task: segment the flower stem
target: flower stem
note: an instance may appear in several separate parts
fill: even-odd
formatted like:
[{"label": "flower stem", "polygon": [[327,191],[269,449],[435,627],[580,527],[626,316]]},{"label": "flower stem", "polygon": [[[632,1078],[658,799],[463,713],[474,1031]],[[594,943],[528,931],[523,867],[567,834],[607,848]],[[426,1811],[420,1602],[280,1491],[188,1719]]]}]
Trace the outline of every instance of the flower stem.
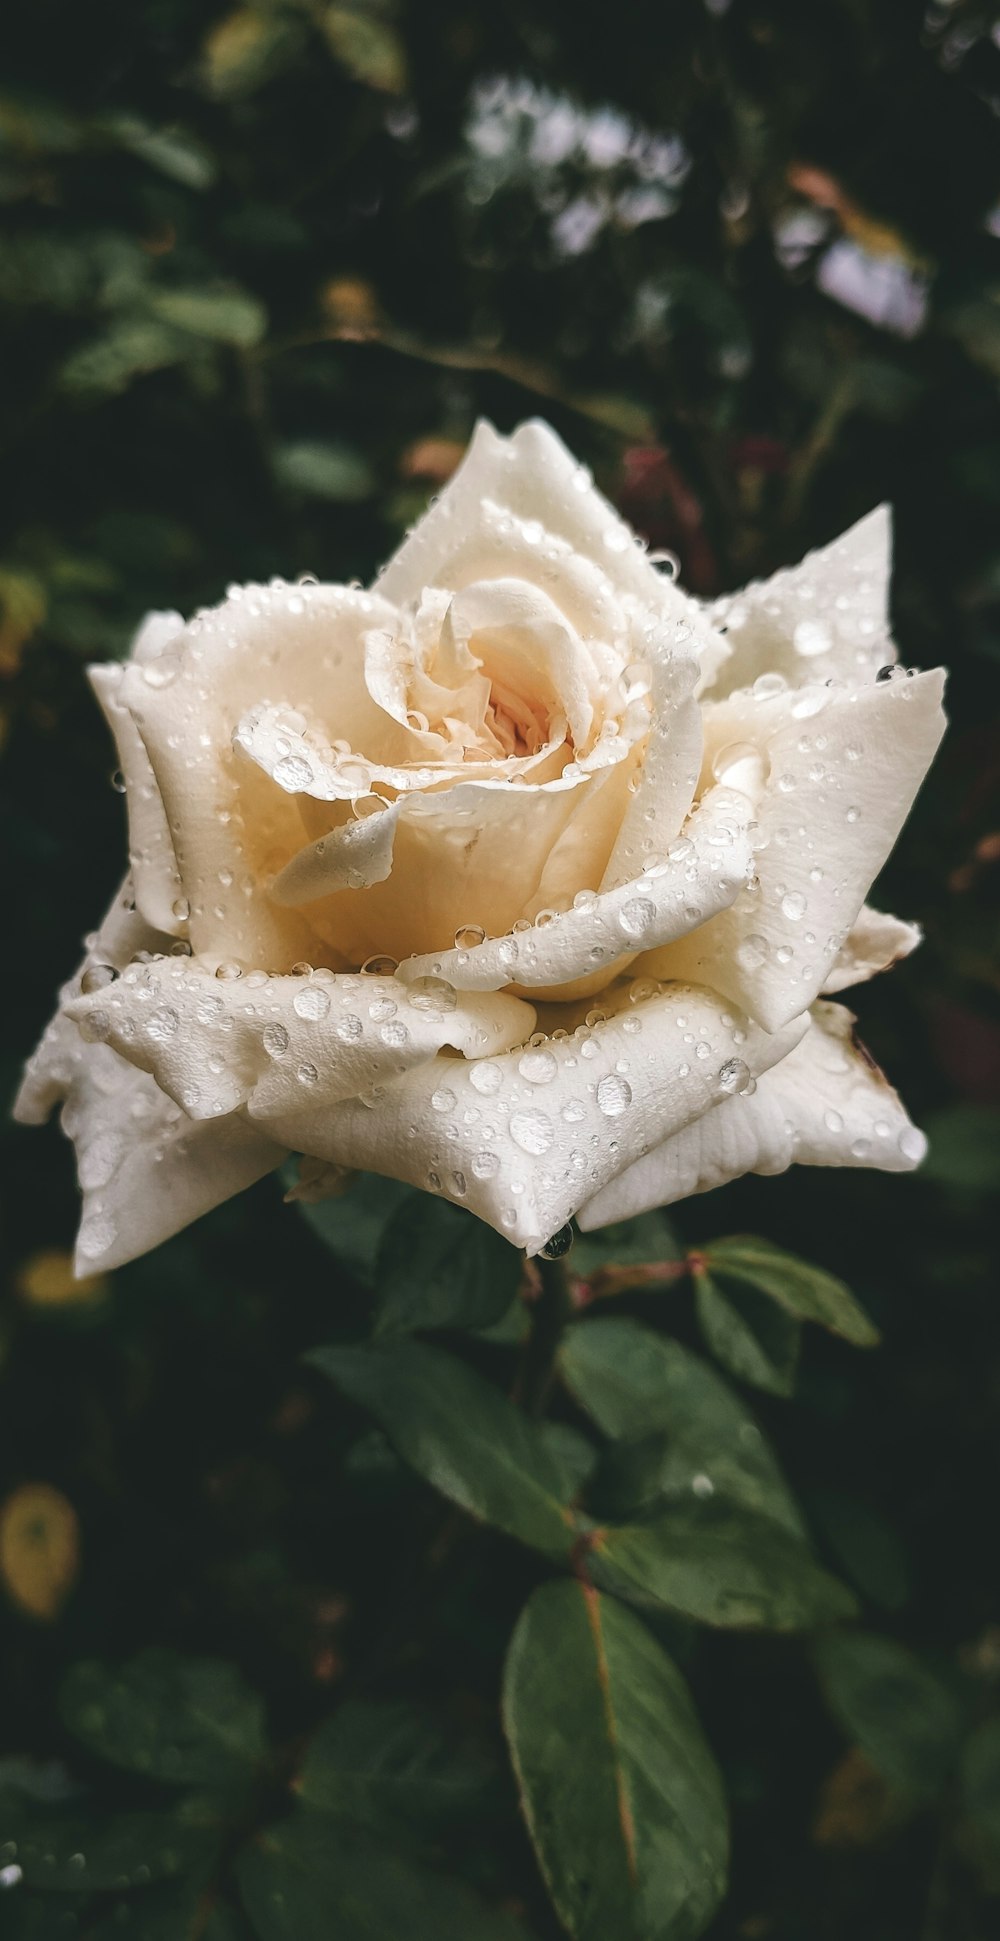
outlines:
[{"label": "flower stem", "polygon": [[557,1351],[565,1328],[573,1313],[570,1277],[566,1258],[548,1260],[541,1256],[535,1261],[542,1289],[533,1307],[532,1325],[517,1386],[517,1399],[528,1415],[537,1418],[543,1415],[555,1377]]}]

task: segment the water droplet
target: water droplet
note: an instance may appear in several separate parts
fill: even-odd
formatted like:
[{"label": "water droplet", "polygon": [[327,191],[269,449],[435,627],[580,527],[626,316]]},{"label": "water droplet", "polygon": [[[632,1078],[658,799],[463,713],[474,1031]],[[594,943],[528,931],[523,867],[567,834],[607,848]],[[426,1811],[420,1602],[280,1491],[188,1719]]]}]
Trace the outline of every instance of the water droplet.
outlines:
[{"label": "water droplet", "polygon": [[906,1126],[899,1135],[898,1144],[901,1152],[908,1159],[917,1161],[923,1158],[926,1148],[926,1141],[924,1136],[916,1127]]},{"label": "water droplet", "polygon": [[286,1053],[289,1045],[289,1035],[287,1030],[280,1022],[272,1022],[265,1027],[262,1036],[262,1042],[265,1050],[271,1058],[280,1058]]},{"label": "water droplet", "polygon": [[789,921],[799,921],[803,916],[807,907],[805,896],[798,892],[789,892],[782,897],[781,907],[784,914]]},{"label": "water droplet", "polygon": [[424,976],[413,981],[407,988],[408,999],[413,1008],[432,1015],[441,1016],[455,1009],[457,1002],[457,992],[449,982],[437,976]]},{"label": "water droplet", "polygon": [[458,927],[455,933],[454,940],[456,949],[465,950],[472,949],[480,945],[486,940],[486,930],[480,925],[471,924]]},{"label": "water droplet", "polygon": [[444,1086],[435,1090],[431,1096],[431,1105],[434,1110],[441,1113],[453,1111],[456,1104],[456,1097],[454,1092]]},{"label": "water droplet", "polygon": [[846,821],[850,824],[856,823],[860,818],[861,810],[855,806],[850,806],[846,812]]},{"label": "water droplet", "polygon": [[632,1090],[628,1082],[616,1074],[607,1074],[598,1082],[596,1096],[599,1109],[606,1117],[616,1117],[624,1112],[632,1100]]},{"label": "water droplet", "polygon": [[530,1049],[519,1060],[518,1069],[522,1077],[530,1083],[538,1085],[546,1084],[556,1077],[558,1069],[557,1061],[553,1054],[546,1049]]},{"label": "water droplet", "polygon": [[828,623],[817,619],[809,619],[799,622],[795,627],[793,633],[793,644],[796,652],[804,658],[811,658],[829,651],[833,643],[832,633]]},{"label": "water droplet", "polygon": [[501,1089],[503,1078],[500,1066],[491,1060],[481,1060],[471,1064],[469,1068],[469,1081],[476,1091],[485,1096],[494,1095]]},{"label": "water droplet", "polygon": [[392,1021],[383,1025],[380,1029],[380,1039],[389,1048],[398,1049],[403,1047],[408,1042],[409,1034],[407,1027],[400,1021]]},{"label": "water droplet", "polygon": [[636,897],[630,899],[623,905],[618,918],[619,926],[628,937],[638,938],[643,936],[651,927],[655,921],[656,913],[655,905],[649,898]]},{"label": "water droplet", "polygon": [[707,1499],[715,1493],[715,1486],[710,1477],[705,1472],[699,1472],[692,1477],[691,1484],[692,1493],[699,1499]]},{"label": "water droplet", "polygon": [[541,1258],[548,1260],[558,1260],[564,1258],[573,1246],[574,1232],[572,1225],[567,1223],[549,1238],[539,1251]]},{"label": "water droplet", "polygon": [[296,793],[308,790],[314,781],[314,772],[312,766],[304,757],[289,755],[278,761],[273,770],[273,779],[286,791]]},{"label": "water droplet", "polygon": [[305,1085],[311,1085],[318,1082],[319,1074],[317,1067],[312,1062],[305,1062],[298,1067],[296,1075],[299,1081]]},{"label": "water droplet", "polygon": [[750,1069],[744,1061],[735,1057],[725,1061],[718,1072],[718,1082],[721,1090],[726,1093],[740,1095],[747,1092],[751,1078]]},{"label": "water droplet", "polygon": [[146,1034],[156,1042],[163,1042],[176,1035],[179,1025],[179,1017],[177,1011],[169,1007],[159,1007],[146,1021]]},{"label": "water droplet", "polygon": [[753,683],[752,692],[755,698],[759,700],[768,700],[777,697],[786,691],[788,684],[784,676],[776,672],[769,672],[760,675]]},{"label": "water droplet", "polygon": [[190,916],[190,904],[188,899],[184,897],[178,897],[172,903],[171,907],[174,918],[180,921],[187,921]]},{"label": "water droplet", "polygon": [[738,946],[735,954],[737,963],[740,968],[748,972],[756,971],[763,965],[769,952],[768,939],[759,933],[750,933]]},{"label": "water droplet", "polygon": [[471,1169],[475,1178],[479,1180],[486,1180],[495,1177],[500,1169],[500,1161],[497,1154],[486,1150],[482,1150],[473,1154],[471,1161]]},{"label": "water droplet", "polygon": [[824,1124],[831,1133],[839,1133],[843,1128],[844,1121],[842,1115],[836,1109],[830,1108],[824,1112]]},{"label": "water droplet", "polygon": [[554,1138],[554,1129],[549,1116],[535,1107],[511,1115],[510,1134],[515,1144],[527,1153],[537,1157],[550,1149]]},{"label": "water droplet", "polygon": [[346,1042],[355,1042],[362,1037],[364,1029],[362,1019],[352,1014],[348,1014],[337,1021],[334,1028],[337,1037]]},{"label": "water droplet", "polygon": [[88,965],[83,973],[80,987],[82,995],[88,995],[105,988],[117,979],[118,971],[110,965],[102,963]]},{"label": "water droplet", "polygon": [[293,1009],[300,1018],[311,1021],[318,1021],[326,1017],[330,1009],[330,994],[320,985],[308,984],[294,994],[293,1001]]},{"label": "water droplet", "polygon": [[361,964],[360,969],[362,975],[373,976],[393,976],[398,968],[397,960],[388,955],[377,954],[371,956]]}]

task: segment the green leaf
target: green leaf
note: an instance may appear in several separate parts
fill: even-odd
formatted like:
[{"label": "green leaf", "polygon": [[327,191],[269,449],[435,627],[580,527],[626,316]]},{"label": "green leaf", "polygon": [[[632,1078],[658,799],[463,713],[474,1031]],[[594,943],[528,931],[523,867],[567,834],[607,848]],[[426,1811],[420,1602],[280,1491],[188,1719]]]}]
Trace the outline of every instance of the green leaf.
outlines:
[{"label": "green leaf", "polygon": [[58,372],[58,383],[65,392],[81,394],[122,392],[137,377],[182,361],[189,351],[184,339],[176,330],[149,318],[122,318],[99,337],[82,345],[68,356]]},{"label": "green leaf", "polygon": [[[377,1256],[386,1230],[397,1211],[407,1203],[421,1196],[412,1188],[401,1182],[366,1173],[355,1177],[343,1193],[316,1202],[296,1201],[302,1217],[339,1263],[366,1286],[374,1283]],[[285,1177],[294,1188],[295,1181],[286,1172]]]},{"label": "green leaf", "polygon": [[566,1501],[575,1501],[585,1488],[598,1460],[598,1451],[588,1437],[571,1425],[560,1422],[544,1421],[539,1425],[543,1441],[560,1474],[562,1490]]},{"label": "green leaf", "polygon": [[26,1887],[40,1891],[78,1894],[83,1888],[93,1892],[140,1887],[180,1875],[200,1860],[218,1842],[219,1830],[213,1807],[199,1800],[185,1802],[173,1811],[79,1812],[75,1810],[44,1814],[29,1811],[9,1796],[0,1799],[0,1820],[6,1840],[14,1844]]},{"label": "green leaf", "polygon": [[533,1594],[514,1631],[504,1673],[503,1716],[529,1830],[558,1914],[575,1941],[686,1941],[702,1933],[724,1893],[728,1848],[726,1808],[721,1781],[683,1679],[672,1661],[633,1615],[598,1592],[572,1580],[545,1584]]},{"label": "green leaf", "polygon": [[165,1782],[213,1786],[250,1772],[265,1750],[262,1700],[245,1685],[235,1666],[212,1659],[186,1659],[168,1650],[149,1649],[115,1670],[92,1660],[76,1664],[67,1675],[60,1694],[60,1711],[64,1724],[97,1755],[127,1769]]},{"label": "green leaf", "polygon": [[260,1941],[524,1941],[523,1929],[513,1919],[486,1904],[458,1879],[434,1872],[354,1830],[339,1837],[326,1814],[302,1812],[267,1830],[236,1864],[243,1901]]},{"label": "green leaf", "polygon": [[660,1605],[687,1618],[714,1626],[789,1631],[808,1630],[854,1614],[853,1594],[816,1563],[805,1546],[777,1524],[734,1505],[712,1499],[676,1505],[645,1522],[600,1530],[588,1551],[594,1577],[604,1587],[643,1605]]},{"label": "green leaf", "polygon": [[421,1829],[447,1828],[452,1823],[474,1817],[482,1808],[484,1796],[494,1777],[493,1767],[474,1749],[455,1740],[432,1715],[408,1703],[345,1701],[313,1737],[295,1789],[302,1804],[312,1809],[376,1826],[398,1822]]},{"label": "green leaf", "polygon": [[[628,1318],[586,1320],[567,1331],[560,1349],[559,1364],[562,1380],[607,1435],[633,1441],[632,1474],[645,1502],[660,1496],[685,1498],[702,1491],[740,1503],[781,1524],[794,1535],[803,1535],[802,1519],[770,1447],[749,1410],[705,1361],[678,1343]],[[629,1467],[629,1453],[619,1444],[624,1471]]]},{"label": "green leaf", "polygon": [[240,348],[247,348],[259,342],[267,329],[267,313],[260,301],[244,291],[233,289],[171,288],[150,290],[146,299],[150,310],[169,325],[196,336]]},{"label": "green leaf", "polygon": [[710,1350],[731,1374],[766,1392],[788,1398],[794,1391],[800,1345],[800,1327],[756,1289],[722,1281],[703,1271],[696,1280],[696,1312],[700,1328]]},{"label": "green leaf", "polygon": [[246,1941],[248,1931],[241,1913],[217,1900],[209,1869],[181,1881],[161,1883],[149,1889],[138,1898],[131,1895],[120,1898],[95,1923],[88,1917],[85,1930],[87,1941],[120,1941],[123,1934],[131,1941]]},{"label": "green leaf", "polygon": [[815,1661],[827,1700],[840,1725],[887,1781],[903,1793],[919,1799],[933,1799],[946,1783],[957,1756],[964,1708],[952,1687],[914,1653],[892,1639],[861,1631],[848,1631],[820,1639],[815,1648]]},{"label": "green leaf", "polygon": [[516,1296],[522,1273],[522,1255],[508,1242],[465,1209],[424,1194],[413,1194],[397,1210],[383,1235],[376,1268],[376,1334],[388,1334],[423,1328],[446,1327],[485,1328],[500,1320]]},{"label": "green leaf", "polygon": [[455,1358],[435,1348],[409,1341],[392,1341],[360,1347],[323,1347],[306,1357],[353,1400],[370,1409],[401,1456],[434,1487],[460,1507],[551,1557],[567,1557],[575,1537],[574,1522],[566,1506],[560,1466],[553,1460],[540,1429],[492,1385]]},{"label": "green leaf", "polygon": [[376,481],[371,466],[360,451],[341,443],[312,440],[300,440],[279,445],[274,452],[274,472],[282,485],[309,496],[336,502],[359,502],[372,497],[376,489]]},{"label": "green leaf", "polygon": [[923,1177],[972,1193],[992,1192],[1000,1186],[1000,1110],[997,1106],[971,1103],[946,1108],[929,1117],[927,1128],[929,1151],[922,1169]]},{"label": "green leaf", "polygon": [[353,78],[377,90],[401,94],[408,84],[406,57],[401,39],[387,19],[380,18],[375,8],[361,0],[354,0],[354,4],[336,4],[327,6],[322,16],[322,29],[332,53]]},{"label": "green leaf", "polygon": [[155,128],[134,114],[119,114],[102,118],[98,125],[103,133],[161,174],[185,187],[200,191],[209,188],[216,179],[217,169],[214,159],[204,145],[188,132],[177,128]]},{"label": "green leaf", "polygon": [[738,1236],[712,1242],[702,1253],[713,1276],[741,1283],[766,1295],[797,1320],[815,1322],[859,1347],[875,1346],[880,1337],[873,1323],[842,1280],[756,1236]]},{"label": "green leaf", "polygon": [[588,1280],[608,1267],[644,1266],[651,1262],[664,1261],[673,1262],[681,1258],[682,1251],[675,1234],[663,1212],[654,1211],[586,1233],[576,1235],[569,1263],[572,1273]]},{"label": "green leaf", "polygon": [[860,1591],[864,1599],[891,1612],[905,1606],[910,1592],[910,1571],[905,1548],[895,1527],[871,1504],[837,1491],[811,1491],[806,1505],[814,1526],[846,1575]]}]

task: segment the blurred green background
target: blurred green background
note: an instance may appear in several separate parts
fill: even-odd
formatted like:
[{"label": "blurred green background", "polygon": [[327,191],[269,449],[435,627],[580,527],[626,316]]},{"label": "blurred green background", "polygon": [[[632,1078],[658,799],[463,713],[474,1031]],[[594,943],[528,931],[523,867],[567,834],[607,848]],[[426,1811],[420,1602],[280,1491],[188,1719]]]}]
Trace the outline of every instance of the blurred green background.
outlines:
[{"label": "blurred green background", "polygon": [[[904,662],[949,665],[951,734],[874,900],[925,925],[919,956],[857,997],[863,1034],[932,1138],[931,1160],[914,1180],[803,1172],[740,1184],[678,1210],[684,1243],[746,1227],[842,1273],[885,1329],[874,1354],[811,1337],[794,1400],[754,1398],[828,1558],[862,1593],[868,1627],[905,1642],[971,1691],[981,1720],[1000,1710],[1000,1234],[1000,140],[1000,30],[996,8],[970,0],[576,0],[265,0],[233,11],[201,0],[36,0],[10,9],[0,84],[0,694],[6,931],[2,1047],[6,1095],[122,871],[125,812],[85,663],[122,653],[144,611],[215,602],[229,581],[280,575],[367,580],[454,466],[476,417],[547,416],[645,538],[677,553],[686,585],[707,596],[796,559],[884,499],[897,517],[894,620]],[[230,1658],[265,1692],[275,1735],[293,1738],[328,1710],[370,1624],[411,1595],[409,1532],[424,1499],[381,1444],[301,1371],[299,1354],[360,1309],[358,1291],[271,1180],[106,1285],[71,1292],[63,1258],[77,1219],[71,1152],[59,1136],[3,1124],[0,1184],[6,1280],[0,1311],[0,1499],[39,1484],[59,1494],[25,1499],[30,1538],[0,1554],[0,1752],[58,1775],[68,1744],[52,1700],[69,1663],[156,1643]],[[953,1795],[905,1808],[827,1710],[796,1643],[708,1637],[687,1666],[735,1805],[733,1895],[711,1932],[720,1941],[983,1941],[998,1930],[1000,1772],[971,1836]],[[499,1652],[532,1567],[509,1550],[460,1570],[421,1634],[410,1676],[490,1734]],[[464,1859],[554,1933],[506,1795],[486,1858]],[[687,1294],[674,1294],[669,1325],[694,1340]]]}]

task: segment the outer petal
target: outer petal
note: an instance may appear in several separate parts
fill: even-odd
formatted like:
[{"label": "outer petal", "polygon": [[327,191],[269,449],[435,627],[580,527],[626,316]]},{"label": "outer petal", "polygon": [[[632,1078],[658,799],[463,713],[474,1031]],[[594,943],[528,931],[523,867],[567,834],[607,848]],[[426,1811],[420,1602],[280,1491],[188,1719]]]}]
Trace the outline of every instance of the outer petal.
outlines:
[{"label": "outer petal", "polygon": [[584,1206],[577,1217],[582,1230],[589,1230],[711,1189],[750,1172],[769,1175],[783,1172],[794,1162],[819,1166],[876,1167],[888,1171],[913,1171],[926,1153],[926,1139],[911,1123],[895,1091],[852,1036],[853,1015],[844,1007],[819,1002],[813,1007],[807,1033],[785,1057],[759,1078],[755,1092],[726,1099],[626,1170]]},{"label": "outer petal", "polygon": [[552,1039],[492,1058],[470,1061],[438,1057],[410,1070],[370,1101],[350,1100],[321,1112],[304,1109],[264,1120],[271,1135],[329,1163],[366,1168],[428,1188],[463,1204],[518,1245],[534,1253],[571,1217],[583,1197],[593,1194],[648,1150],[704,1113],[733,1085],[785,1050],[794,1030],[779,1041],[726,1011],[711,991],[676,988],[632,1007],[625,996],[618,1014],[567,1039]]},{"label": "outer petal", "polygon": [[474,580],[494,579],[512,571],[537,578],[581,632],[608,640],[623,626],[622,598],[643,605],[668,622],[686,621],[698,638],[710,642],[713,634],[696,604],[657,571],[631,532],[550,428],[541,421],[530,421],[505,440],[488,423],[479,423],[463,464],[376,581],[375,591],[398,604],[418,597],[425,586],[440,585],[457,590]]},{"label": "outer petal", "polygon": [[193,1119],[212,1121],[245,1109],[263,1119],[358,1096],[445,1048],[472,1056],[488,1054],[521,1042],[535,1024],[531,1007],[509,996],[471,997],[459,1006],[453,988],[436,979],[408,989],[392,977],[315,975],[270,978],[261,972],[239,979],[220,979],[198,959],[167,958],[152,964],[134,966],[105,990],[73,1000],[66,1010],[90,1038],[98,1038],[145,1072]]},{"label": "outer petal", "polygon": [[[62,1102],[62,1127],[75,1144],[84,1207],[77,1246],[77,1273],[84,1274],[120,1265],[154,1247],[279,1164],[284,1152],[257,1128],[239,1120],[195,1126],[147,1074],[128,1063],[106,1044],[85,1041],[64,1008],[56,1015],[28,1067],[16,1104],[15,1117],[25,1124],[39,1124]],[[124,965],[136,950],[162,941],[135,914],[128,885],[124,897],[117,899],[86,964]],[[63,993],[64,1001],[73,1001],[80,981],[74,977]]]},{"label": "outer petal", "polygon": [[[129,855],[137,908],[148,924],[166,935],[184,934],[185,926],[176,913],[185,907],[184,892],[167,818],[153,769],[132,715],[119,699],[125,670],[115,662],[89,668],[89,680],[112,731],[125,784],[129,831]],[[152,623],[169,616],[149,615],[144,633]]]},{"label": "outer petal", "polygon": [[714,603],[707,611],[715,626],[724,626],[731,653],[718,670],[708,690],[714,699],[751,685],[761,675],[781,674],[793,686],[832,679],[868,683],[881,666],[896,661],[896,652],[889,633],[888,600],[892,533],[889,507],[880,506],[828,546],[807,555],[803,562]]},{"label": "outer petal", "polygon": [[909,956],[923,939],[919,926],[879,912],[865,905],[844,942],[823,987],[823,996],[830,996],[881,973]]},{"label": "outer petal", "polygon": [[405,981],[430,974],[444,976],[464,990],[497,990],[508,984],[553,996],[578,980],[602,972],[605,983],[624,968],[640,948],[661,945],[684,934],[731,903],[747,879],[751,861],[748,827],[750,803],[739,791],[719,787],[707,795],[663,860],[632,881],[584,898],[579,904],[522,934],[491,938],[475,947],[408,959],[399,969]]},{"label": "outer petal", "polygon": [[743,891],[729,910],[697,932],[651,957],[650,975],[709,983],[773,1030],[808,1007],[824,986],[842,943],[856,921],[868,889],[890,853],[944,730],[942,670],[933,671],[853,690],[818,686],[757,701],[743,692],[706,712],[706,761],[727,745],[750,741],[766,753],[771,769],[757,806],[757,886]]},{"label": "outer petal", "polygon": [[349,743],[391,761],[406,735],[373,701],[365,685],[361,636],[366,627],[393,625],[395,612],[380,600],[344,587],[280,585],[239,589],[223,606],[200,614],[158,656],[126,665],[118,695],[141,735],[163,800],[190,914],[190,937],[196,952],[284,968],[310,955],[312,932],[300,917],[272,905],[262,885],[301,845],[302,825],[295,799],[234,758],[230,739],[241,718],[263,700],[308,708],[336,723]]}]

